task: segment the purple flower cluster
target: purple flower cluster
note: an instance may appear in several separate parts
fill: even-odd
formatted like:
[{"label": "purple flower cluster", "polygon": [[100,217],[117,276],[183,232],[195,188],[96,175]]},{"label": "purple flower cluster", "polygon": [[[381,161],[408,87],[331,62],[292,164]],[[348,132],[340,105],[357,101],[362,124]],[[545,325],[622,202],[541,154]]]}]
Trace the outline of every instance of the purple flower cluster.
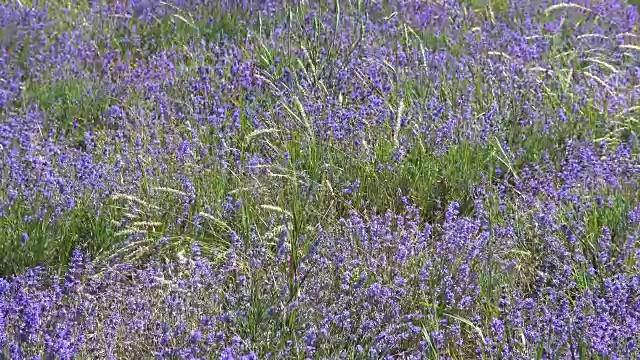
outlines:
[{"label": "purple flower cluster", "polygon": [[[611,233],[604,229],[599,245],[610,251],[593,262],[587,255],[560,238],[549,223],[539,236],[546,236],[539,246],[556,246],[541,251],[540,267],[525,286],[514,281],[518,265],[511,254],[519,248],[513,228],[488,225],[485,211],[479,207],[473,217],[459,216],[459,203],[450,204],[441,225],[425,224],[418,209],[409,205],[404,212],[365,216],[353,213],[331,231],[320,230],[306,255],[298,262],[293,280],[289,277],[291,249],[286,247],[275,256],[264,242],[255,237],[233,241],[222,262],[203,257],[195,245],[190,256],[175,262],[153,261],[141,267],[122,265],[95,267],[77,250],[65,277],[51,277],[38,268],[8,280],[2,280],[0,301],[1,345],[26,357],[38,354],[59,358],[78,356],[130,357],[153,354],[160,358],[200,358],[215,352],[223,358],[254,356],[269,358],[300,357],[333,357],[339,354],[380,358],[420,358],[434,354],[462,354],[525,359],[541,351],[545,357],[578,356],[585,353],[622,358],[636,357],[640,320],[640,281],[634,241],[626,244],[629,250],[613,254]],[[634,230],[637,235],[640,225],[635,218]],[[590,269],[581,274],[580,267]]]}]

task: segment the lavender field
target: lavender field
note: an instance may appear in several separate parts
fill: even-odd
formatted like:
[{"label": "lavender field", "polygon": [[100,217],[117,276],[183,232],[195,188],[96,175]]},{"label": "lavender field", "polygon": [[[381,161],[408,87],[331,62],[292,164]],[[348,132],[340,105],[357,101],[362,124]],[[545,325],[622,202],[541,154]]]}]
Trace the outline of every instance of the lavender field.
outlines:
[{"label": "lavender field", "polygon": [[0,359],[640,359],[640,10],[636,1],[580,0],[565,3],[549,0],[7,0],[0,2]]}]

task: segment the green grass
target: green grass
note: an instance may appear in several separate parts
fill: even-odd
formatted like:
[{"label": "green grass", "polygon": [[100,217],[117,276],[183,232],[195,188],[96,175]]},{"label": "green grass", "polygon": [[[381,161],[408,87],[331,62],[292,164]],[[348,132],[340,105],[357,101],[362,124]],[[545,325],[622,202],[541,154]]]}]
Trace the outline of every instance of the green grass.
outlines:
[{"label": "green grass", "polygon": [[[120,240],[114,237],[114,231],[110,219],[119,217],[117,213],[112,211],[96,216],[95,211],[85,206],[80,206],[66,213],[62,217],[51,222],[46,218],[42,221],[25,222],[22,215],[30,213],[24,204],[15,204],[7,212],[13,216],[0,218],[0,236],[3,240],[0,244],[0,254],[3,260],[0,266],[0,277],[21,273],[24,269],[36,266],[46,266],[58,271],[64,271],[69,263],[73,250],[77,248],[99,256]],[[28,238],[23,242],[22,234],[27,234]]]},{"label": "green grass", "polygon": [[45,112],[47,116],[47,126],[54,128],[72,138],[80,139],[84,136],[84,132],[90,127],[100,127],[104,125],[101,121],[103,113],[115,102],[106,92],[98,81],[84,80],[70,77],[49,83],[28,83],[23,94],[23,106],[31,106],[36,103],[39,110]]}]

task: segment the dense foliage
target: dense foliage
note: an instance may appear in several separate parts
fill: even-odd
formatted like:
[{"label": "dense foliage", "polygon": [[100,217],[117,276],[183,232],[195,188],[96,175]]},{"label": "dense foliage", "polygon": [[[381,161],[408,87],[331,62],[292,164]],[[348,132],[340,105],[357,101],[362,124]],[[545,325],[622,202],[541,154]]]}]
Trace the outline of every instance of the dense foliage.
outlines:
[{"label": "dense foliage", "polygon": [[11,0],[0,3],[0,359],[143,358],[285,359],[289,358],[348,359],[636,359],[640,354],[640,157],[640,9],[623,1],[598,0],[563,3],[547,0],[352,0],[348,1],[152,0]]}]

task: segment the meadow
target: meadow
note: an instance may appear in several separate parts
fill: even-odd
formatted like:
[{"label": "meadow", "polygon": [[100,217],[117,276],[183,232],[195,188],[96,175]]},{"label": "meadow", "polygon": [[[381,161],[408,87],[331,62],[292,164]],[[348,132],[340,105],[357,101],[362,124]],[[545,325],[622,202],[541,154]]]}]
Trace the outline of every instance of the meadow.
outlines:
[{"label": "meadow", "polygon": [[640,9],[635,2],[608,0],[227,0],[8,0],[0,2],[0,359],[640,359]]}]

